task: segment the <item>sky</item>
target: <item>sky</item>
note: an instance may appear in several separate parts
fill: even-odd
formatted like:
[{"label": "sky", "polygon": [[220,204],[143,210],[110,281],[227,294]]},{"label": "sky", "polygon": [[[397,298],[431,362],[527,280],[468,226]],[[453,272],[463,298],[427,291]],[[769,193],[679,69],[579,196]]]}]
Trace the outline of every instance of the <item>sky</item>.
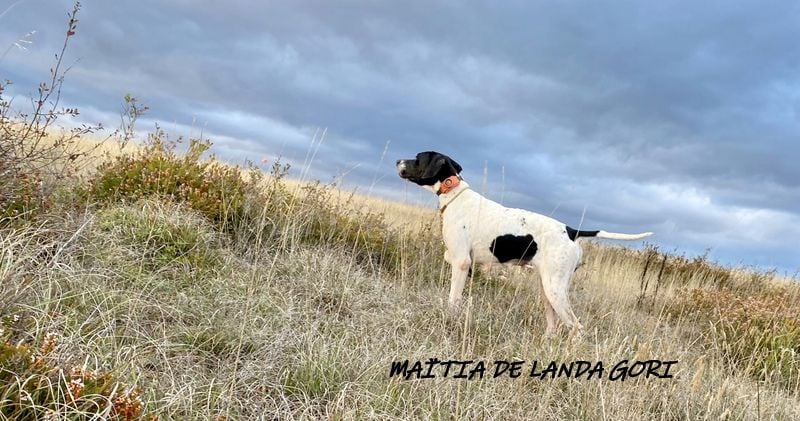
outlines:
[{"label": "sky", "polygon": [[[393,162],[430,149],[447,154],[462,165],[464,178],[478,191],[499,202],[553,216],[571,226],[625,232],[655,231],[650,241],[663,249],[693,255],[705,253],[722,264],[774,268],[790,276],[800,269],[800,164],[800,3],[789,1],[500,1],[270,1],[144,0],[135,2],[84,0],[75,37],[71,38],[65,61],[71,65],[64,87],[63,104],[81,109],[81,120],[117,127],[125,93],[151,107],[137,127],[145,132],[158,123],[174,135],[209,137],[218,156],[234,163],[280,159],[295,166],[291,175],[298,176],[305,164],[309,177],[374,194],[435,208],[435,197],[396,176]],[[15,82],[5,93],[21,105],[45,78],[66,32],[66,15],[73,3],[62,0],[0,0],[0,78]]]}]

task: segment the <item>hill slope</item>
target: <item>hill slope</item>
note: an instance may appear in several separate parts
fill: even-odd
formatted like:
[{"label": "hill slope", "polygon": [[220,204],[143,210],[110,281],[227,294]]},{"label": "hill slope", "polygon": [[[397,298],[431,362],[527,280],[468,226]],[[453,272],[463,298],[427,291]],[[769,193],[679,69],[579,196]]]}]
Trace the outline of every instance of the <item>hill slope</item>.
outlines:
[{"label": "hill slope", "polygon": [[[154,415],[164,419],[380,418],[627,419],[800,419],[800,315],[795,305],[800,294],[797,286],[757,273],[718,267],[705,261],[665,255],[651,248],[642,251],[585,243],[585,263],[575,275],[572,294],[575,310],[587,330],[580,340],[563,333],[543,339],[544,323],[535,275],[511,269],[486,274],[476,270],[467,285],[464,311],[456,316],[446,311],[447,276],[435,213],[420,210],[416,221],[391,222],[408,214],[408,205],[385,205],[385,216],[372,214],[369,198],[342,199],[328,189],[313,185],[300,192],[277,177],[259,178],[242,191],[242,204],[231,198],[232,186],[218,186],[228,207],[215,208],[188,193],[163,191],[170,167],[193,171],[203,162],[155,148],[136,152],[124,166],[100,166],[85,195],[63,197],[59,208],[29,220],[8,222],[0,232],[0,343],[0,414],[8,418],[97,412],[129,419]],[[436,378],[389,376],[393,361],[425,362],[432,358],[472,362],[465,373],[484,360],[487,365],[483,378],[461,379],[436,367]],[[541,373],[552,360],[559,364],[581,360],[604,363],[603,376],[553,379]],[[671,378],[622,377],[622,367],[632,367],[635,360],[677,361],[670,370]],[[520,378],[494,377],[495,360],[525,361]],[[158,161],[161,181],[120,170]],[[111,194],[92,190],[103,176],[124,177]],[[126,193],[125,184],[141,182]]]}]

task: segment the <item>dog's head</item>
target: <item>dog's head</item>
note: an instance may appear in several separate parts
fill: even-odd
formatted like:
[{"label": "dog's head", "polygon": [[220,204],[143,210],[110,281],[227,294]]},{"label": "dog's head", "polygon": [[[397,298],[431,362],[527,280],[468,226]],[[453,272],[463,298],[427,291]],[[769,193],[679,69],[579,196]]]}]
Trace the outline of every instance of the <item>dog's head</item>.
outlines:
[{"label": "dog's head", "polygon": [[462,171],[462,167],[455,161],[446,155],[437,152],[429,151],[418,153],[415,159],[401,159],[397,161],[396,166],[399,176],[421,186],[425,187],[435,192],[439,183],[452,176],[457,175]]}]

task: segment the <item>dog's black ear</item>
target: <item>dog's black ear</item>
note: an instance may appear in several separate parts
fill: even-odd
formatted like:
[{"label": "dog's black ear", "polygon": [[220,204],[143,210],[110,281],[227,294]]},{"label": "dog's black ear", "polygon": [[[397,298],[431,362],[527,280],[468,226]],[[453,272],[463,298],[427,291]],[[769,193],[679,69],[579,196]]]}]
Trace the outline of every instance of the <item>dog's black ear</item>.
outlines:
[{"label": "dog's black ear", "polygon": [[438,175],[443,166],[447,163],[447,158],[442,155],[437,155],[431,160],[425,168],[421,176],[424,179],[428,178],[432,178]]},{"label": "dog's black ear", "polygon": [[457,162],[452,159],[448,157],[449,158],[447,158],[451,166],[452,166],[456,173],[457,174],[461,173],[462,169],[462,168]]}]

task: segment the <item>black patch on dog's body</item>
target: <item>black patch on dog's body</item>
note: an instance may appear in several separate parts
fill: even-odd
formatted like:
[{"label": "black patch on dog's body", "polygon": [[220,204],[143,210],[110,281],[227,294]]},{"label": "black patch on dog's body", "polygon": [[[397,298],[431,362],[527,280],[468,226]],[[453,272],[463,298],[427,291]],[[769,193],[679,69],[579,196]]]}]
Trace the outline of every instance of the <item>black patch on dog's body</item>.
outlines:
[{"label": "black patch on dog's body", "polygon": [[596,237],[600,231],[595,231],[577,230],[570,227],[566,225],[566,232],[570,240],[574,241],[580,237]]},{"label": "black patch on dog's body", "polygon": [[537,245],[532,235],[528,234],[524,236],[520,236],[509,234],[496,237],[491,243],[490,250],[500,263],[505,263],[514,260],[518,260],[524,262],[528,262],[535,256],[537,249]]}]

